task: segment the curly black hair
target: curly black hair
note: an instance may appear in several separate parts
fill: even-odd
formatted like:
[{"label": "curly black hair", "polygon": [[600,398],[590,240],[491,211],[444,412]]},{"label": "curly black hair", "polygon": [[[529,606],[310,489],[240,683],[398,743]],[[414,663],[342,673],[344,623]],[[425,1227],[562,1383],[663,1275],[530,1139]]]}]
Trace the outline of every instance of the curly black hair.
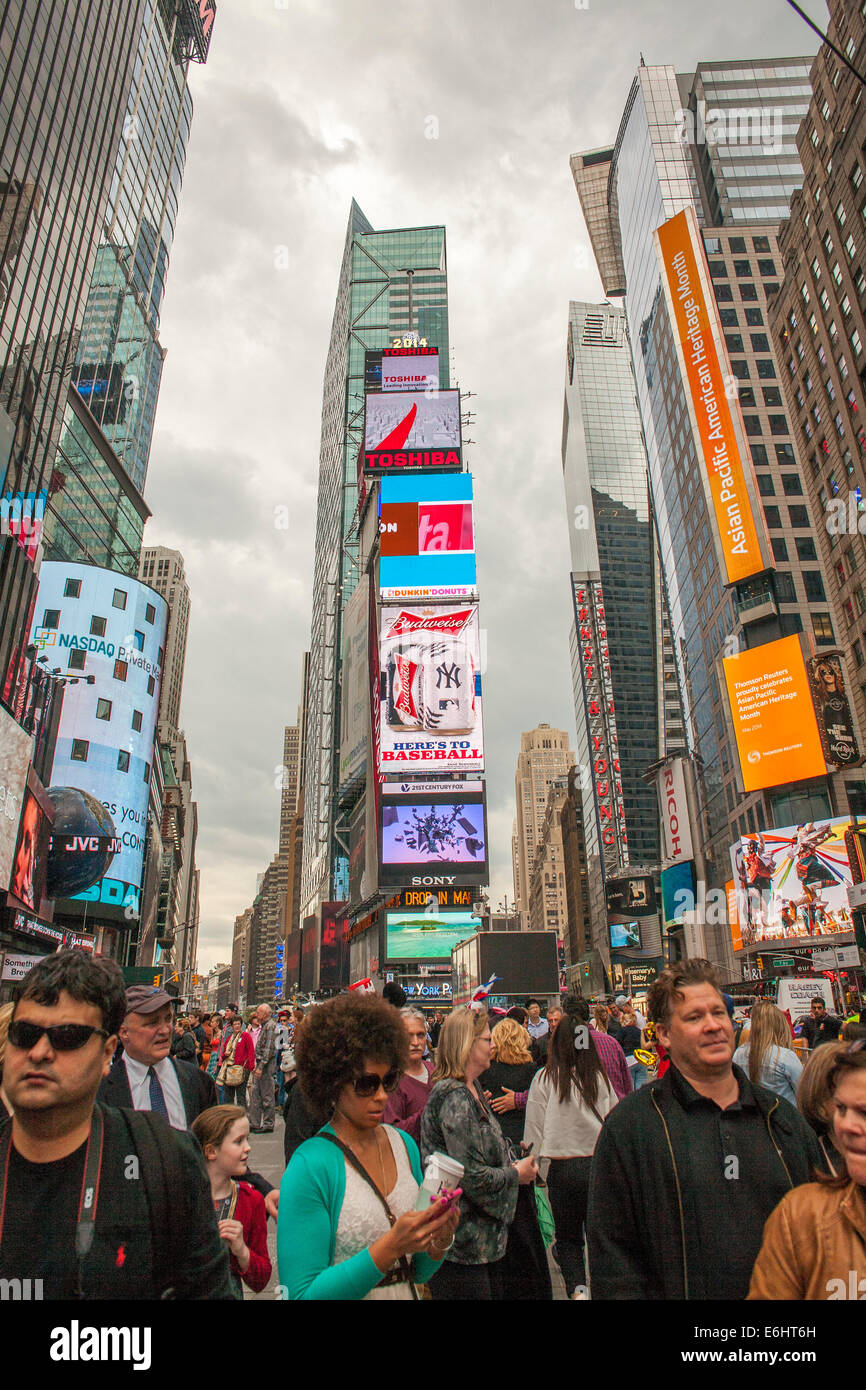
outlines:
[{"label": "curly black hair", "polygon": [[304,1099],[322,1124],[330,1119],[340,1092],[345,1085],[364,1072],[364,1060],[383,1059],[403,1072],[408,1064],[408,1036],[402,1019],[396,1008],[375,996],[348,993],[310,1009],[295,1035],[294,1044],[298,1081]]}]

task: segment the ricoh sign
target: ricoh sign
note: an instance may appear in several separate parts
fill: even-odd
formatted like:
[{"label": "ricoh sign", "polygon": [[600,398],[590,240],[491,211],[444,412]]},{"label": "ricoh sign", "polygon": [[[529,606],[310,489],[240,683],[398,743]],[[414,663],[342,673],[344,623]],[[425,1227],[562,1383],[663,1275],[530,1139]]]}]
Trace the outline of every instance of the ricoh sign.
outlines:
[{"label": "ricoh sign", "polygon": [[694,858],[687,798],[685,760],[680,758],[668,763],[658,771],[657,788],[663,839],[663,858],[666,863],[688,860]]}]

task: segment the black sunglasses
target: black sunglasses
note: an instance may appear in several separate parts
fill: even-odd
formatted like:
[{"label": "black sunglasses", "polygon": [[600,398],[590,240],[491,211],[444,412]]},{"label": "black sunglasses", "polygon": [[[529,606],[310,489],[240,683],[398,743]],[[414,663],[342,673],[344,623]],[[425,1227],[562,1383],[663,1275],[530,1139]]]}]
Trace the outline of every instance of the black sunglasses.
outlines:
[{"label": "black sunglasses", "polygon": [[356,1095],[360,1098],[371,1098],[376,1094],[381,1086],[387,1094],[394,1092],[399,1085],[401,1074],[399,1070],[391,1069],[383,1077],[376,1073],[366,1073],[354,1079],[353,1084]]},{"label": "black sunglasses", "polygon": [[18,1049],[29,1050],[35,1046],[45,1033],[48,1037],[51,1048],[55,1051],[63,1052],[77,1050],[85,1046],[95,1033],[106,1039],[111,1035],[104,1029],[98,1029],[82,1024],[66,1024],[46,1027],[33,1022],[12,1020],[8,1028],[8,1040]]}]

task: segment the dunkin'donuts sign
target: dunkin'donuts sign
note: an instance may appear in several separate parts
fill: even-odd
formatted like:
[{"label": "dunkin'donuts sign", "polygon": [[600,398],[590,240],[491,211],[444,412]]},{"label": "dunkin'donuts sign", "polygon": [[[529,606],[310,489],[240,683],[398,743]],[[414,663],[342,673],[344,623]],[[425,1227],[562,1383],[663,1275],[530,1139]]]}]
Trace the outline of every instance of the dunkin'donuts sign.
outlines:
[{"label": "dunkin'donuts sign", "polygon": [[745,792],[824,775],[826,770],[824,753],[799,637],[794,635],[744,651],[722,661]]},{"label": "dunkin'donuts sign", "polygon": [[686,209],[658,228],[655,234],[667,302],[681,363],[688,385],[693,420],[698,432],[717,529],[717,535],[728,585],[766,569],[748,492],[742,454],[730,402],[725,393],[725,377],[731,373],[721,345],[721,328],[715,301],[706,293],[701,272],[705,270],[697,226],[691,209]]}]

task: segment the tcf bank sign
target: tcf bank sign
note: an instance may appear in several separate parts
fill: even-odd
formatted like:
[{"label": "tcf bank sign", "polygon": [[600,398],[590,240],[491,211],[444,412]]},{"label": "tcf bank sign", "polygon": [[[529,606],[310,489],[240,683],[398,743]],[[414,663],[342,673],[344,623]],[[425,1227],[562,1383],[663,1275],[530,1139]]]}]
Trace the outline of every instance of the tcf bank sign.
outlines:
[{"label": "tcf bank sign", "polygon": [[628,862],[626,827],[620,777],[620,766],[603,594],[600,581],[576,581],[574,585],[574,598],[585,705],[590,738],[594,794],[606,873]]}]

